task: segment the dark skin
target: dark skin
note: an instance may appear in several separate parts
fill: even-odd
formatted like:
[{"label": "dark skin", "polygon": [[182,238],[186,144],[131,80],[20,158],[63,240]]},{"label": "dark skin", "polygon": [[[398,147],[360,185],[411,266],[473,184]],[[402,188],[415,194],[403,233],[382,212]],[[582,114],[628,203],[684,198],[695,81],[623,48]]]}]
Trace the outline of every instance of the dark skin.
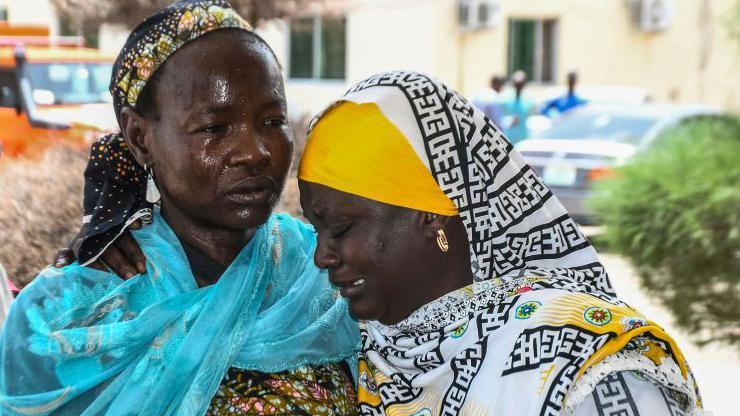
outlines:
[{"label": "dark skin", "polygon": [[[147,117],[130,108],[121,115],[125,134],[138,163],[154,166],[155,177],[162,196],[162,212],[180,239],[194,245],[223,265],[229,264],[252,235],[254,227],[265,221],[274,203],[258,205],[235,202],[220,189],[231,189],[233,184],[255,176],[270,174],[281,184],[288,169],[292,143],[284,126],[275,126],[265,121],[284,116],[284,99],[265,85],[281,85],[279,72],[273,59],[247,47],[244,56],[235,52],[225,36],[223,51],[218,42],[182,50],[160,69],[163,81],[156,87],[157,106],[168,111]],[[301,183],[301,202],[307,216],[317,227],[319,240],[314,260],[319,267],[327,268],[331,279],[349,299],[352,314],[361,319],[375,319],[387,324],[398,323],[424,304],[472,282],[466,233],[460,217],[448,217],[388,205],[313,184]],[[116,243],[116,261],[135,264],[143,259],[135,242],[128,235]],[[185,69],[195,56],[210,64],[195,68],[187,76],[169,68]],[[437,245],[437,231],[441,228],[446,234],[451,249],[444,254]],[[230,97],[230,111],[210,111],[223,96]],[[231,127],[215,129],[221,135],[218,140],[210,138],[212,121],[224,115],[218,122]],[[213,92],[221,79],[227,80],[227,95]],[[110,262],[110,248],[103,258],[115,271],[120,271]],[[366,281],[360,286],[349,288],[359,277]],[[239,56],[253,63],[245,66]],[[247,73],[253,66],[258,74]]]},{"label": "dark skin", "polygon": [[[323,186],[300,181],[301,204],[308,219],[316,226],[318,243],[314,259],[317,266],[328,269],[330,279],[349,300],[351,312],[359,319],[378,320],[388,325],[400,322],[421,306],[449,292],[468,285],[472,280],[466,231],[459,217],[448,217],[389,205],[341,192]],[[158,147],[154,143],[163,133],[154,126],[141,128],[135,112],[130,109],[126,118],[132,130],[125,130],[126,134],[139,139],[131,141],[137,157],[155,167],[155,175],[163,195],[163,212],[181,239],[197,244],[218,260],[231,261],[248,237],[238,226],[233,234],[230,227],[218,232],[202,232],[201,224],[219,221],[221,217],[201,219],[200,211],[187,216],[187,209],[165,210],[168,205],[179,200],[177,195],[180,176],[189,174],[154,156]],[[437,230],[444,230],[451,248],[444,254],[437,244]],[[197,176],[207,176],[192,181],[218,177],[220,170],[209,171],[207,163]],[[167,91],[163,85],[161,95],[170,94],[177,97],[176,91]],[[264,221],[269,210],[261,211],[259,223]],[[186,218],[185,227],[179,226],[179,218]],[[158,105],[170,105],[177,103],[162,101]],[[188,120],[187,111],[182,111],[183,120]],[[364,284],[353,286],[359,279],[364,279]],[[202,158],[195,157],[195,161],[200,167]],[[187,207],[193,203],[188,201],[179,205]],[[189,103],[184,108],[188,109],[198,103]],[[159,123],[170,119],[162,116]],[[238,210],[233,218],[240,218]],[[160,174],[163,164],[166,170]],[[186,194],[185,198],[197,198]],[[216,206],[208,209],[224,209]],[[195,205],[209,204],[205,201]]]},{"label": "dark skin", "polygon": [[[469,285],[473,281],[470,263],[466,232],[460,217],[449,217],[393,206],[304,181],[299,181],[301,204],[305,215],[317,230],[317,247],[314,258],[317,267],[328,269],[330,280],[348,300],[351,313],[358,319],[377,320],[386,325],[398,323],[425,304],[449,292]],[[437,233],[441,229],[445,232],[450,246],[448,253],[442,252],[436,243]]]},{"label": "dark skin", "polygon": [[575,92],[575,88],[577,81],[577,73],[575,72],[570,72],[567,74],[567,78],[568,94],[572,96]]},{"label": "dark skin", "polygon": [[[290,165],[293,147],[292,133],[287,122],[286,104],[279,66],[269,48],[250,34],[240,31],[220,30],[194,41],[175,53],[159,70],[154,92],[157,110],[146,115],[129,106],[123,109],[121,115],[122,132],[137,162],[152,168],[157,186],[162,196],[161,213],[180,240],[198,249],[220,265],[228,266],[254,235],[255,228],[266,221],[279,197]],[[102,257],[112,270],[125,278],[142,271],[143,255],[132,237],[126,233]],[[198,282],[200,286],[214,283],[217,277],[212,281]]]},{"label": "dark skin", "polygon": [[515,80],[513,83],[515,91],[515,92],[517,98],[521,97],[522,91],[526,84],[526,79],[522,78],[524,79]]},{"label": "dark skin", "polygon": [[491,88],[495,91],[500,93],[503,88],[504,84],[504,79],[498,76],[494,76],[491,80]]}]

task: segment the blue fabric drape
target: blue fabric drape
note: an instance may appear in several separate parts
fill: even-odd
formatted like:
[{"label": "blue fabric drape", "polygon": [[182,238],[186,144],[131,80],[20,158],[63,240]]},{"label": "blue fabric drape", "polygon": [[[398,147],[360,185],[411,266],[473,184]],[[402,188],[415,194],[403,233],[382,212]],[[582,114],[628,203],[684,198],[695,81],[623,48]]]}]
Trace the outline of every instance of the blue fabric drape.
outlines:
[{"label": "blue fabric drape", "polygon": [[273,373],[309,364],[354,360],[360,337],[355,323],[349,316],[344,299],[334,300],[333,291],[324,273],[313,265],[312,257],[316,242],[312,228],[286,215],[273,215],[256,233],[216,284],[198,289],[179,241],[159,213],[155,212],[152,226],[133,232],[148,260],[147,273],[122,282],[117,276],[73,264],[62,269],[47,268],[23,291],[11,309],[0,342],[0,402],[2,414],[147,415],[203,415],[225,372],[232,366]]}]

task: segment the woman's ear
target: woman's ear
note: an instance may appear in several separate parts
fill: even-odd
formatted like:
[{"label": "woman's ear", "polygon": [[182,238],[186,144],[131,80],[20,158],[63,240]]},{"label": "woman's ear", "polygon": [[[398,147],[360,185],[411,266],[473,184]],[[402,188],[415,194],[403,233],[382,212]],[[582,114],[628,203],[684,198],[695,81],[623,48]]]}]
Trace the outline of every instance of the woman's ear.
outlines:
[{"label": "woman's ear", "polygon": [[420,216],[420,225],[422,226],[423,234],[425,238],[436,239],[438,235],[438,230],[444,230],[446,226],[452,217],[445,216],[426,212],[419,212]]},{"label": "woman's ear", "polygon": [[148,125],[148,120],[142,116],[131,106],[126,106],[121,111],[121,121],[122,133],[131,152],[139,165],[151,167],[153,164],[151,158],[151,153],[149,147],[149,138],[147,137]]}]

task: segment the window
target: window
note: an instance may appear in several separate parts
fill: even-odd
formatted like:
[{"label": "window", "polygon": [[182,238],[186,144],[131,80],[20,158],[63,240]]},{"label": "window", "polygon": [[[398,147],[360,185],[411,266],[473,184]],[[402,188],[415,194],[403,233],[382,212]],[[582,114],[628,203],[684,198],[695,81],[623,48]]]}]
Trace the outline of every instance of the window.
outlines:
[{"label": "window", "polygon": [[509,19],[508,55],[508,74],[512,75],[515,71],[522,70],[526,72],[530,80],[538,82],[553,82],[555,75],[555,56],[557,41],[557,20],[531,20]]},{"label": "window", "polygon": [[292,20],[290,24],[290,40],[289,77],[303,79],[332,79],[343,80],[345,76],[346,50],[346,20],[342,18],[328,18],[315,17]]},{"label": "window", "polygon": [[16,107],[18,104],[19,91],[15,71],[3,69],[4,70],[0,70],[0,107]]},{"label": "window", "polygon": [[490,27],[498,26],[501,14],[501,8],[499,0],[459,0],[458,5],[458,13],[459,25],[461,30],[475,30]]},{"label": "window", "polygon": [[461,27],[465,27],[470,23],[468,23],[471,19],[472,11],[469,2],[461,1],[458,7],[458,22]]},{"label": "window", "polygon": [[81,62],[77,63],[40,63],[28,65],[28,76],[33,92],[33,97],[36,104],[81,104],[110,102],[111,98],[108,87],[112,70],[112,64],[86,63]]},{"label": "window", "polygon": [[76,23],[69,18],[62,16],[59,20],[59,31],[62,36],[82,36],[87,47],[94,48],[98,48],[99,44],[99,27],[95,25],[80,23]]}]

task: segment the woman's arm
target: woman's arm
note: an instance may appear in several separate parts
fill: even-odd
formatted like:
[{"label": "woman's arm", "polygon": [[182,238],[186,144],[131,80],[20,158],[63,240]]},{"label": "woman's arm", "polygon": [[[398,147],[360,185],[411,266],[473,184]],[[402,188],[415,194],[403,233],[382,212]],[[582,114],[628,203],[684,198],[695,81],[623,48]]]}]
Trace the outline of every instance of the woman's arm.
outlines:
[{"label": "woman's arm", "polygon": [[140,217],[142,212],[151,212],[151,206],[145,199],[146,172],[136,164],[122,137],[118,135],[109,135],[98,140],[91,146],[90,157],[84,175],[85,179],[84,192],[84,215],[83,224],[77,237],[69,247],[58,251],[53,263],[57,267],[62,267],[77,260],[86,265],[93,260],[88,266],[106,271],[111,270],[124,279],[146,271],[144,256],[128,230],[138,228],[141,222],[133,221],[133,217]]},{"label": "woman's arm", "polygon": [[[146,259],[138,244],[127,229],[104,251],[96,261],[87,266],[100,270],[105,271],[111,270],[120,277],[127,280],[137,274],[146,272]],[[53,263],[55,267],[60,268],[68,265],[74,262],[76,258],[72,249],[68,248],[62,248],[57,253]],[[140,228],[140,222],[135,222],[129,228],[134,230]]]}]

